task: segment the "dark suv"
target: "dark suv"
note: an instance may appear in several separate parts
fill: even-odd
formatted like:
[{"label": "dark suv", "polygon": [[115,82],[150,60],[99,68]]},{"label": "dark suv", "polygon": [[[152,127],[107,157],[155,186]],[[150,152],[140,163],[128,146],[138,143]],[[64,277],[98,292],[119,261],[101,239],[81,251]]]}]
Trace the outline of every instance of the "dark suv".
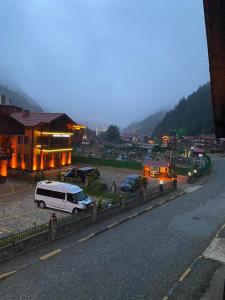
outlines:
[{"label": "dark suv", "polygon": [[128,175],[122,182],[120,187],[121,189],[121,191],[127,192],[131,191],[129,192],[134,192],[140,189],[141,176],[139,175]]},{"label": "dark suv", "polygon": [[89,167],[78,168],[72,167],[74,168],[67,169],[64,174],[65,177],[75,178],[79,178],[83,181],[81,182],[85,182],[85,177],[89,177],[90,176],[94,178],[94,179],[98,179],[100,177],[100,173],[98,169],[97,168]]}]

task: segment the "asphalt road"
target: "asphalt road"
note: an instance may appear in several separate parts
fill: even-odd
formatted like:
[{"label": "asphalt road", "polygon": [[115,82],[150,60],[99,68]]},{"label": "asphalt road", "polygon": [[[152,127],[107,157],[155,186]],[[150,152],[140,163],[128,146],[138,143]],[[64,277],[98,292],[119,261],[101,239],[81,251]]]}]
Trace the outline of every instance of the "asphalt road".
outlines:
[{"label": "asphalt road", "polygon": [[[54,243],[27,253],[5,263],[0,266],[0,274],[16,270],[15,274],[0,282],[0,299],[127,299],[162,299],[173,286],[177,284],[181,276],[198,256],[203,252],[214,236],[216,232],[225,221],[225,159],[216,159],[214,163],[217,171],[214,177],[206,184],[194,191],[176,199],[118,226],[116,226],[102,234],[79,243],[79,239],[93,232],[97,227],[88,228],[78,234],[67,237]],[[213,267],[205,261],[195,273],[195,279],[191,284],[192,294],[187,287],[179,292],[179,288],[172,294],[171,299],[197,299],[198,292],[205,284],[208,277],[203,275],[212,272]],[[63,250],[55,256],[40,260],[41,256],[57,249]]]}]

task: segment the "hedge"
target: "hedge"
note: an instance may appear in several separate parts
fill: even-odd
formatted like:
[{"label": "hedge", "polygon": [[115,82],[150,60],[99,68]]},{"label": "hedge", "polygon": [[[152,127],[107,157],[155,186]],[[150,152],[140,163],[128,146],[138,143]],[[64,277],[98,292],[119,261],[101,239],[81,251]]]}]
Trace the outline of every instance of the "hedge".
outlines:
[{"label": "hedge", "polygon": [[86,157],[78,156],[74,158],[74,163],[82,163],[94,165],[111,166],[109,167],[122,168],[131,169],[142,170],[143,168],[142,163],[137,161],[121,161],[106,159],[102,158],[90,157]]}]

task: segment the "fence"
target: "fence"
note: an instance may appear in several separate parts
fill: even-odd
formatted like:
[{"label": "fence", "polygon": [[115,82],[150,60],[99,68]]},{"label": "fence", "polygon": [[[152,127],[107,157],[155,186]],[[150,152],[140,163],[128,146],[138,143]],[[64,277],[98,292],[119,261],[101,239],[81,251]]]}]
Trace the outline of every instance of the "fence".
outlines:
[{"label": "fence", "polygon": [[172,190],[177,189],[173,182],[164,184],[162,191],[157,186],[145,194],[141,193],[136,193],[131,196],[125,193],[121,194],[120,200],[103,208],[98,211],[90,210],[86,210],[74,215],[71,215],[67,217],[58,219],[54,231],[50,223],[45,223],[38,226],[35,226],[28,229],[11,234],[2,236],[0,239],[0,262],[16,254],[50,241],[56,238],[58,238],[66,234],[77,231],[84,227],[109,217],[120,213],[127,209],[134,207],[147,202],[163,194],[165,194]]}]

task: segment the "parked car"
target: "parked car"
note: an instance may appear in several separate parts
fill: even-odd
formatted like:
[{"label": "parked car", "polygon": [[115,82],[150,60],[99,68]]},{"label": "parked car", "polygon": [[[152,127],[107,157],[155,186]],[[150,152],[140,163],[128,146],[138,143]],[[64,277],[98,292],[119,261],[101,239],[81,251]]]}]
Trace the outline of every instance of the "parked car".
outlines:
[{"label": "parked car", "polygon": [[66,177],[75,178],[80,178],[82,181],[83,183],[85,180],[86,175],[87,177],[91,176],[95,179],[98,179],[100,177],[100,173],[98,169],[93,167],[87,167],[79,168],[73,167],[66,170],[63,175]]},{"label": "parked car", "polygon": [[124,179],[123,180],[120,187],[121,189],[121,191],[128,192],[128,191],[133,192],[134,192],[140,189],[141,176],[139,175],[129,175]]},{"label": "parked car", "polygon": [[87,176],[88,177],[90,176],[94,178],[94,179],[98,179],[100,177],[100,173],[98,169],[97,168],[89,167],[85,167],[77,169],[77,176],[80,177],[83,182],[85,181],[85,177]]},{"label": "parked car", "polygon": [[44,180],[37,183],[35,194],[35,202],[39,207],[43,209],[47,207],[60,210],[67,211],[72,213],[76,213],[80,210],[83,210],[92,207],[93,201],[86,195],[85,195],[83,191],[79,186],[61,182]]}]

